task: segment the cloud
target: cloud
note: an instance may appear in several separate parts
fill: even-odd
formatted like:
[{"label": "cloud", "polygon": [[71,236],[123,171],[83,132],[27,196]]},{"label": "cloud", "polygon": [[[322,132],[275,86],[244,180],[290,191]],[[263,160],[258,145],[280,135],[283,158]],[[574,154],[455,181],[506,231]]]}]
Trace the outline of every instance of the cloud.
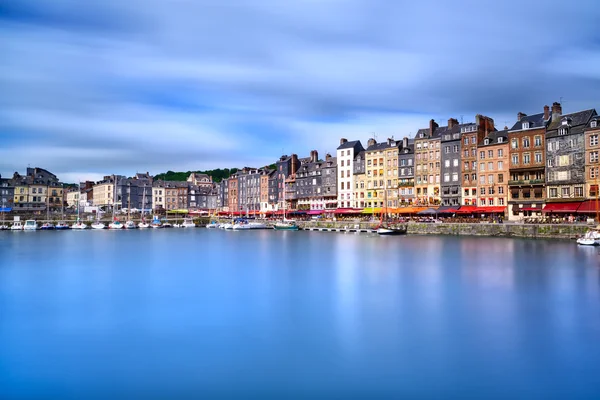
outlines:
[{"label": "cloud", "polygon": [[541,112],[543,105],[563,98],[565,111],[595,107],[600,81],[592,60],[600,58],[600,38],[596,26],[600,11],[591,0],[580,1],[577,7],[560,1],[500,2],[485,5],[471,0],[453,2],[421,1],[312,0],[280,2],[233,2],[144,0],[89,0],[84,3],[72,0],[26,0],[0,3],[0,100],[0,171],[7,175],[31,163],[65,176],[164,171],[267,164],[276,160],[282,151],[306,156],[311,149],[334,152],[340,137],[367,139],[373,131],[379,138],[408,136],[433,118],[442,123],[451,117],[472,121],[478,112],[493,117],[498,125],[512,125],[517,111]]}]

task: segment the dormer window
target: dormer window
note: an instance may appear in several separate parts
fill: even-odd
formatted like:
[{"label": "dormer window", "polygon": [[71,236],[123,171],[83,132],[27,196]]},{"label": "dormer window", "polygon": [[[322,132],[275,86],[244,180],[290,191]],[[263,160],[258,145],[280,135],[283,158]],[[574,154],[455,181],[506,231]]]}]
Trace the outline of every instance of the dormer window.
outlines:
[{"label": "dormer window", "polygon": [[522,129],[529,129],[529,122],[523,122],[522,127]]},{"label": "dormer window", "polygon": [[503,143],[504,138],[502,137],[498,137],[498,143]]},{"label": "dormer window", "polygon": [[589,125],[593,128],[597,127],[597,122],[598,121],[594,120],[590,122],[592,123]]},{"label": "dormer window", "polygon": [[409,149],[405,149],[404,152],[404,153],[408,153],[409,151]]},{"label": "dormer window", "polygon": [[489,145],[489,138],[486,138],[484,141],[485,146],[486,145]]},{"label": "dormer window", "polygon": [[561,122],[561,125],[565,126],[570,124],[571,120],[570,118],[563,118]]},{"label": "dormer window", "polygon": [[559,135],[566,135],[568,131],[568,129],[563,127],[561,127],[558,132],[559,132]]}]

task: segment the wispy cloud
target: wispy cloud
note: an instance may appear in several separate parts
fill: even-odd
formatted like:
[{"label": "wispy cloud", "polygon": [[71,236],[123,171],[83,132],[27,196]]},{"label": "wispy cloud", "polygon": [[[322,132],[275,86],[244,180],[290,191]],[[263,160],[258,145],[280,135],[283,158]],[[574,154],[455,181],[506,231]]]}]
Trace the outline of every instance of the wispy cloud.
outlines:
[{"label": "wispy cloud", "polygon": [[116,0],[24,0],[0,3],[0,135],[0,171],[8,175],[30,163],[50,169],[62,177],[172,170],[269,164],[283,152],[304,155],[314,148],[321,152],[334,151],[340,137],[367,139],[373,132],[381,138],[406,136],[427,125],[430,117],[443,122],[450,117],[472,120],[477,112],[494,117],[498,125],[512,124],[517,111],[540,112],[544,105],[563,97],[565,111],[596,106],[600,85],[600,77],[593,61],[600,58],[600,37],[597,26],[600,10],[592,0],[580,0],[576,6],[562,1],[500,2],[486,5],[470,0],[447,3],[438,1],[394,2],[379,0],[325,0],[242,2],[135,0],[124,2]]}]

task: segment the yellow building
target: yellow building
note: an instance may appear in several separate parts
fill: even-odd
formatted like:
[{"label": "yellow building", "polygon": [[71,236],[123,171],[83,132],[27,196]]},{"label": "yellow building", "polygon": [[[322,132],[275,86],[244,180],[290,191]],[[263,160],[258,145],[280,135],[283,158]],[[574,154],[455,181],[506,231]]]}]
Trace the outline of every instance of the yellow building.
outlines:
[{"label": "yellow building", "polygon": [[50,209],[58,210],[62,208],[65,199],[63,194],[64,192],[62,185],[49,185],[47,188],[47,203]]},{"label": "yellow building", "polygon": [[370,139],[365,154],[365,159],[366,165],[365,169],[366,181],[366,199],[365,204],[367,208],[379,208],[384,207],[385,192],[386,188],[388,192],[388,203],[393,207],[394,201],[397,206],[398,200],[398,150],[396,143],[393,139],[389,139],[385,142],[377,143],[375,139]]},{"label": "yellow building", "polygon": [[30,184],[29,187],[29,192],[28,201],[30,209],[37,209],[39,210],[46,209],[47,197],[48,188],[46,185],[36,184]]},{"label": "yellow building", "polygon": [[435,133],[439,126],[434,120],[430,120],[430,128],[420,129],[415,138],[415,145],[414,149],[415,155],[415,186],[416,204],[421,205],[435,205],[440,204],[440,186],[441,182],[440,178],[441,170],[441,151],[440,153],[441,142],[439,132]]},{"label": "yellow building", "polygon": [[29,186],[26,184],[16,184],[14,192],[14,207],[15,209],[27,207],[29,199]]},{"label": "yellow building", "polygon": [[93,186],[93,206],[106,206],[113,205],[114,201],[114,182],[109,180],[105,180]]},{"label": "yellow building", "polygon": [[360,208],[366,208],[366,193],[367,193],[366,189],[367,185],[366,179],[366,175],[363,171],[362,173],[355,173],[353,176],[353,181],[354,191],[353,195],[354,203],[355,207]]}]

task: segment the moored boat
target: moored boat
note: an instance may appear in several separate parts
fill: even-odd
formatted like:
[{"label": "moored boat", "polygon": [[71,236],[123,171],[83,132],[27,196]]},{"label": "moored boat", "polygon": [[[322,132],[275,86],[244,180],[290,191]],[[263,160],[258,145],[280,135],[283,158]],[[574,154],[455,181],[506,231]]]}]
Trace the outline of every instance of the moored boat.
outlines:
[{"label": "moored boat", "polygon": [[43,230],[54,230],[55,228],[55,226],[51,223],[44,223],[41,227],[40,229]]},{"label": "moored boat", "polygon": [[14,231],[23,230],[23,226],[21,222],[19,221],[14,221],[10,229]]},{"label": "moored boat", "polygon": [[118,230],[118,229],[122,229],[124,228],[124,224],[121,222],[117,220],[115,221],[114,221],[110,224],[109,225],[109,229]]},{"label": "moored boat", "polygon": [[34,220],[26,220],[24,225],[23,226],[23,230],[26,231],[33,231],[38,230],[38,225],[36,221]]},{"label": "moored boat", "polygon": [[91,226],[92,229],[98,230],[102,229],[106,229],[106,225],[103,223],[99,221],[95,221]]},{"label": "moored boat", "polygon": [[58,222],[55,227],[56,230],[66,230],[70,229],[69,225],[64,222],[60,221],[62,222]]},{"label": "moored boat", "polygon": [[195,228],[196,226],[196,225],[193,221],[193,220],[189,218],[185,218],[182,224],[181,225],[182,228]]},{"label": "moored boat", "polygon": [[134,221],[128,220],[125,224],[125,229],[136,229],[137,227],[137,226]]},{"label": "moored boat", "polygon": [[576,242],[578,245],[582,245],[595,246],[600,245],[600,234],[596,229],[592,229],[587,232],[584,236],[577,239]]},{"label": "moored boat", "polygon": [[89,226],[84,223],[80,221],[78,221],[72,225],[70,229],[81,230],[89,229]]},{"label": "moored boat", "polygon": [[295,221],[280,221],[282,222],[278,222],[273,225],[273,229],[277,230],[298,231],[299,229]]}]

